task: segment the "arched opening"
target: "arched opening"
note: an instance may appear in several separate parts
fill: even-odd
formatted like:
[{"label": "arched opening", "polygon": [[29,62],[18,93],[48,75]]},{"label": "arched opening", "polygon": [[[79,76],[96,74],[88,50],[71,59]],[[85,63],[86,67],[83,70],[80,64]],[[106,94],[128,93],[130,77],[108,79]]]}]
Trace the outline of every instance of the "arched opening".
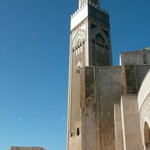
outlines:
[{"label": "arched opening", "polygon": [[73,131],[71,131],[71,137],[73,137]]},{"label": "arched opening", "polygon": [[146,150],[150,150],[150,132],[149,127],[147,123],[148,122],[145,122],[144,127],[144,137]]},{"label": "arched opening", "polygon": [[76,133],[78,137],[80,135],[80,131],[78,127],[77,129],[77,133]]},{"label": "arched opening", "polygon": [[143,57],[143,62],[144,64],[148,64],[148,58],[146,54],[144,54]]},{"label": "arched opening", "polygon": [[105,40],[101,33],[99,33],[95,36],[97,43],[104,44],[105,42]]}]

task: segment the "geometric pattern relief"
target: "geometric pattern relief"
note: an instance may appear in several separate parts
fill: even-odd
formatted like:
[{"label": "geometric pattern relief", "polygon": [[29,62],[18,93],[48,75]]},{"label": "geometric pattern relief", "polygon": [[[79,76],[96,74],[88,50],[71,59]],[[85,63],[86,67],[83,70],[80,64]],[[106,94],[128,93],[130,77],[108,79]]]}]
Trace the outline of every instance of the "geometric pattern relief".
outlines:
[{"label": "geometric pattern relief", "polygon": [[75,126],[76,123],[81,121],[81,110],[80,103],[81,99],[80,101],[81,93],[81,81],[80,70],[84,65],[84,54],[85,56],[84,51],[85,44],[83,42],[82,45],[79,46],[82,47],[82,51],[81,52],[77,54],[76,51],[77,50],[73,51],[72,52],[72,75],[71,75],[72,77],[71,82],[72,80],[71,87],[72,85],[71,90],[71,103],[70,116],[71,114],[70,129],[72,131],[74,131],[76,127]]},{"label": "geometric pattern relief", "polygon": [[135,65],[125,65],[125,70],[126,80],[127,88],[126,86],[127,92],[127,94],[136,94],[138,92],[137,77],[136,73],[136,69]]},{"label": "geometric pattern relief", "polygon": [[86,100],[86,107],[85,112],[88,117],[93,118],[94,118],[96,112],[95,111],[95,105],[96,105],[93,98],[92,97],[88,97]]},{"label": "geometric pattern relief", "polygon": [[88,99],[86,98],[90,97],[94,98],[94,68],[92,67],[86,67],[85,70],[85,98]]}]

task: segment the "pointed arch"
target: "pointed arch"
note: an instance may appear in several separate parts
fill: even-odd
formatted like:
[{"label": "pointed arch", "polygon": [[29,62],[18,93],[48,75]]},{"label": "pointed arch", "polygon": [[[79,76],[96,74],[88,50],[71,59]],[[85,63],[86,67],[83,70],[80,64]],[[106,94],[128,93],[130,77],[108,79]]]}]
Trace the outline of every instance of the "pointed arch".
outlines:
[{"label": "pointed arch", "polygon": [[78,31],[77,31],[73,39],[72,38],[73,46],[74,47],[75,47],[82,44],[86,39],[86,37],[85,30],[80,30]]},{"label": "pointed arch", "polygon": [[108,37],[104,31],[99,27],[97,27],[93,29],[92,32],[92,39],[96,39],[96,36],[100,34],[101,36],[101,38],[102,36],[105,41],[105,44],[109,44]]}]

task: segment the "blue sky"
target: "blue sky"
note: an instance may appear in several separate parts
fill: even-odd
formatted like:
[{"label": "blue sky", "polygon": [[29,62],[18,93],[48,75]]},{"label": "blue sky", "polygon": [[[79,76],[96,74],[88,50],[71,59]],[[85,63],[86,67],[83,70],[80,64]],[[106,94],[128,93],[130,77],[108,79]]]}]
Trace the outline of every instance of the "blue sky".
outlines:
[{"label": "blue sky", "polygon": [[[67,96],[68,74],[68,63],[70,24],[70,16],[78,7],[77,0],[72,1],[66,0],[53,1],[47,0],[0,0],[0,150],[7,150],[11,146],[39,146],[43,147],[47,150],[66,150],[66,128]],[[103,9],[108,10],[110,15],[111,33],[112,44],[114,65],[118,65],[119,55],[119,51],[136,50],[145,47],[150,46],[150,0],[103,0],[101,3]]]}]

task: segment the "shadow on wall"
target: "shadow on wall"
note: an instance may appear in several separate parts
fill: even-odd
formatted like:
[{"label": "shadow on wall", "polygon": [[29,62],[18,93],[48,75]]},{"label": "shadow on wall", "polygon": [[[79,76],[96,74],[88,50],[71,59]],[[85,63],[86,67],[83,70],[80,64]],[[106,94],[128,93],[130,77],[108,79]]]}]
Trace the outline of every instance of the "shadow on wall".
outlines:
[{"label": "shadow on wall", "polygon": [[150,130],[148,125],[147,122],[145,122],[144,127],[144,134],[145,146],[146,150],[150,150]]}]

